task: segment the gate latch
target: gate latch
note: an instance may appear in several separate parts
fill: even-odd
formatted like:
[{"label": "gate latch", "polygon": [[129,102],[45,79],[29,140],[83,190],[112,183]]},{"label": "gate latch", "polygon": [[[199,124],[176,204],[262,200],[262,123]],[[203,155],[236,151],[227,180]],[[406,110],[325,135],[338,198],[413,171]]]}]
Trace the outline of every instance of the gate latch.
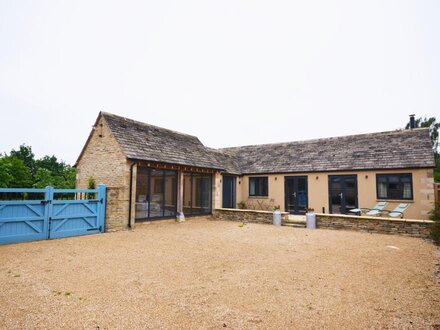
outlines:
[{"label": "gate latch", "polygon": [[44,205],[49,204],[52,202],[49,200],[43,200],[39,202]]}]

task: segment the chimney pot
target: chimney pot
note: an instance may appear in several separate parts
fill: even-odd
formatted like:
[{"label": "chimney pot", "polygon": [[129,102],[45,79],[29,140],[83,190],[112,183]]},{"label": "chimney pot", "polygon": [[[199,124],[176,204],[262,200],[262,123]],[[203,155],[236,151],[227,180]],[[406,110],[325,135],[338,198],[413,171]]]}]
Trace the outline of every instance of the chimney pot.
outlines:
[{"label": "chimney pot", "polygon": [[411,130],[415,128],[415,115],[413,114],[411,115],[410,116],[410,124],[409,126]]}]

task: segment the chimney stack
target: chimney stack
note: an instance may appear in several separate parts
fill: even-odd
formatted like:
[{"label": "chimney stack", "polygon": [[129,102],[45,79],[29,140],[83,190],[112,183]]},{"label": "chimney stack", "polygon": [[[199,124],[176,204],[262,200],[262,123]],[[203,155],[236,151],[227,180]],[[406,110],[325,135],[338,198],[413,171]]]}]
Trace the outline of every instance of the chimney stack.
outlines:
[{"label": "chimney stack", "polygon": [[415,115],[413,114],[411,115],[410,116],[410,120],[409,127],[411,130],[415,128]]}]

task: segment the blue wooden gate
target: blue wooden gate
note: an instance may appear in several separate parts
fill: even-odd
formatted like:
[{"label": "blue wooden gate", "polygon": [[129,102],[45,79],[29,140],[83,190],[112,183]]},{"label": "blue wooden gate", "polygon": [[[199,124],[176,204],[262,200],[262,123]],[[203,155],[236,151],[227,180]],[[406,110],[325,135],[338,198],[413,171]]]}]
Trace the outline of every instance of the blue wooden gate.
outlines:
[{"label": "blue wooden gate", "polygon": [[[101,185],[96,189],[55,189],[51,187],[44,189],[18,189],[12,188],[0,189],[0,196],[2,192],[10,196],[16,194],[39,194],[44,195],[44,199],[30,200],[0,200],[0,244],[36,240],[48,239],[91,234],[104,232],[106,185]],[[65,200],[66,196],[73,196],[74,198]]]}]

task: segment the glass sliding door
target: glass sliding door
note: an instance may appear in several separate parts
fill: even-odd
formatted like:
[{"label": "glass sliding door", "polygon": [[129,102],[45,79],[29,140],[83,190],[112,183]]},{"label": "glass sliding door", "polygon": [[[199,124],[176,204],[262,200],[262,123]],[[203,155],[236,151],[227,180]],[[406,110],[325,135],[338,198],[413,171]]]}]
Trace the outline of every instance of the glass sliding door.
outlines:
[{"label": "glass sliding door", "polygon": [[138,167],[137,171],[136,188],[135,214],[135,219],[147,219],[149,216],[149,210],[150,198],[149,187],[150,169],[143,167]]},{"label": "glass sliding door", "polygon": [[176,215],[177,205],[177,176],[175,171],[165,171],[164,182],[164,206],[163,210],[164,212],[163,216],[167,217],[171,217]]},{"label": "glass sliding door", "polygon": [[163,216],[164,196],[164,171],[160,170],[152,169],[150,173],[150,194],[151,198],[150,203],[150,218],[155,218]]},{"label": "glass sliding door", "polygon": [[201,196],[200,201],[200,212],[204,214],[211,213],[212,191],[212,179],[211,175],[206,175],[206,174],[201,176],[200,181],[200,185],[201,187],[200,192]]},{"label": "glass sliding door", "polygon": [[183,203],[184,207],[183,211],[185,215],[192,215],[207,214],[211,213],[212,203],[212,174],[188,173],[184,173],[184,196]]},{"label": "glass sliding door", "polygon": [[329,201],[330,213],[335,214],[347,214],[351,208],[352,209],[357,208],[357,175],[329,175]]},{"label": "glass sliding door", "polygon": [[305,214],[307,210],[308,204],[308,199],[307,176],[297,176],[295,177],[285,177],[285,208],[287,212],[294,214]]},{"label": "glass sliding door", "polygon": [[135,217],[136,221],[148,220],[176,216],[177,206],[177,172],[173,171],[158,169],[143,167],[138,167],[137,172],[136,186]]},{"label": "glass sliding door", "polygon": [[184,184],[183,209],[183,213],[188,215],[191,214],[191,204],[192,200],[191,196],[192,184],[192,177],[190,173],[185,173],[184,176]]}]

